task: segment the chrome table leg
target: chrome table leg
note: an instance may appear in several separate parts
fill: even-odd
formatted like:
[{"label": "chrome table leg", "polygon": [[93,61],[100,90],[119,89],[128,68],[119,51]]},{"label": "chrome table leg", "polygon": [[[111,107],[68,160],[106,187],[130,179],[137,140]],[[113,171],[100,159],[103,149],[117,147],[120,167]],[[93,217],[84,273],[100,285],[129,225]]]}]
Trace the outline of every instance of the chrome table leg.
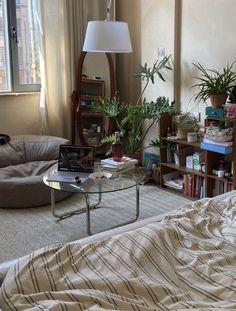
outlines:
[{"label": "chrome table leg", "polygon": [[[102,194],[101,189],[100,187],[100,191],[98,195],[98,201],[96,202],[91,203],[90,201],[89,194],[81,192],[80,194],[84,195],[86,203],[86,207],[81,208],[77,210],[71,212],[59,213],[61,214],[56,213],[55,209],[55,191],[52,187],[51,190],[51,203],[52,213],[54,217],[59,219],[60,220],[64,219],[73,215],[82,213],[86,212],[86,218],[87,234],[90,235],[92,234],[91,231],[90,210],[93,209],[98,208],[100,203],[102,199]],[[134,218],[130,220],[116,225],[108,228],[103,231],[112,229],[129,224],[134,222],[138,219],[139,215],[140,207],[140,184],[136,184],[136,213]]]},{"label": "chrome table leg", "polygon": [[140,207],[140,184],[137,184],[136,187],[136,212],[135,217],[131,219],[128,221],[121,223],[118,224],[114,226],[108,228],[104,230],[104,231],[112,229],[126,225],[134,222],[138,219],[139,215]]},{"label": "chrome table leg", "polygon": [[86,207],[84,207],[77,209],[73,211],[62,213],[58,213],[56,212],[55,195],[55,191],[52,187],[51,190],[51,205],[52,213],[54,217],[59,219],[60,220],[73,216],[73,215],[83,213],[87,211],[88,207],[88,201],[89,203],[89,209],[93,209],[98,208],[100,203],[102,199],[102,194],[103,193],[99,192],[98,197],[98,201],[90,203],[89,196],[87,193],[78,193],[85,197],[86,205]]}]

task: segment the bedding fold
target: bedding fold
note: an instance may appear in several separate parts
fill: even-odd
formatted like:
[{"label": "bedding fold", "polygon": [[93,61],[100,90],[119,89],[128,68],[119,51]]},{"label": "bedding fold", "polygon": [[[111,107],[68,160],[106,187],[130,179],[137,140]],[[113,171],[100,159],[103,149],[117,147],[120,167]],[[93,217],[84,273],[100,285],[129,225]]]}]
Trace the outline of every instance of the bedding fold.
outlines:
[{"label": "bedding fold", "polygon": [[0,289],[0,305],[3,310],[114,310],[208,310],[236,310],[236,227],[235,204],[236,198],[226,201],[222,201],[214,199],[203,199],[184,206],[176,213],[165,217],[162,221],[149,224],[143,227],[95,242],[84,245],[76,244],[59,244],[44,248],[32,253],[16,262],[9,270]]}]

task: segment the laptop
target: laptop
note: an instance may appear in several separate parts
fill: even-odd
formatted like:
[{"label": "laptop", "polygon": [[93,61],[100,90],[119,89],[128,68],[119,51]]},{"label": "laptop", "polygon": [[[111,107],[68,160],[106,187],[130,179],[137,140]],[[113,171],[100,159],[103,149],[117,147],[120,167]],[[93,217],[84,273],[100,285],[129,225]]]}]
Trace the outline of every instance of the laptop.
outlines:
[{"label": "laptop", "polygon": [[89,174],[93,172],[94,168],[95,152],[95,148],[92,146],[65,145],[64,145],[60,145],[59,150],[58,170],[52,172],[47,178],[48,181],[74,182],[75,182],[75,177],[79,176],[82,183],[88,178]]}]

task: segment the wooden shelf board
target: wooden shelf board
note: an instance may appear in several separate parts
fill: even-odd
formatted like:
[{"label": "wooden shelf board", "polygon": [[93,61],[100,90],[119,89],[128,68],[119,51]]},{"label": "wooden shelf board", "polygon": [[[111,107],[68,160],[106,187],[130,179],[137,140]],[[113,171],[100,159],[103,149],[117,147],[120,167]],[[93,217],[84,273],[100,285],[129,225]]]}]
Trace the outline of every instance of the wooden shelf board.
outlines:
[{"label": "wooden shelf board", "polygon": [[183,193],[183,189],[179,190],[180,189],[175,189],[175,188],[164,185],[163,188],[168,189],[166,190],[170,191],[180,194],[180,195],[189,199],[195,201],[200,198],[197,197],[195,196],[190,196],[186,194]]},{"label": "wooden shelf board", "polygon": [[224,182],[227,182],[229,184],[233,184],[233,181],[226,180],[228,179],[226,178],[218,177],[217,175],[211,174],[209,174],[205,175],[209,178],[210,178]]},{"label": "wooden shelf board", "polygon": [[197,170],[190,169],[185,167],[186,166],[181,166],[171,163],[160,163],[161,166],[168,167],[182,172],[191,174],[200,176],[205,177],[205,174]]},{"label": "wooden shelf board", "polygon": [[85,94],[81,94],[80,97],[80,101],[84,100],[88,100],[95,101],[95,100],[100,98],[102,95],[93,95]]}]

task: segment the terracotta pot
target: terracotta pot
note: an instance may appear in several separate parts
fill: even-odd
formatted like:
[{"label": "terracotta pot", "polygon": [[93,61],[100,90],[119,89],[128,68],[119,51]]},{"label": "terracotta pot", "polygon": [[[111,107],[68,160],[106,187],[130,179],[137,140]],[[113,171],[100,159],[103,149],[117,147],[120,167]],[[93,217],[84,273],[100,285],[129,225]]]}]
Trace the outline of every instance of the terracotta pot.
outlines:
[{"label": "terracotta pot", "polygon": [[211,103],[214,108],[221,108],[225,103],[228,96],[228,94],[222,94],[220,95],[213,95],[210,97]]}]

